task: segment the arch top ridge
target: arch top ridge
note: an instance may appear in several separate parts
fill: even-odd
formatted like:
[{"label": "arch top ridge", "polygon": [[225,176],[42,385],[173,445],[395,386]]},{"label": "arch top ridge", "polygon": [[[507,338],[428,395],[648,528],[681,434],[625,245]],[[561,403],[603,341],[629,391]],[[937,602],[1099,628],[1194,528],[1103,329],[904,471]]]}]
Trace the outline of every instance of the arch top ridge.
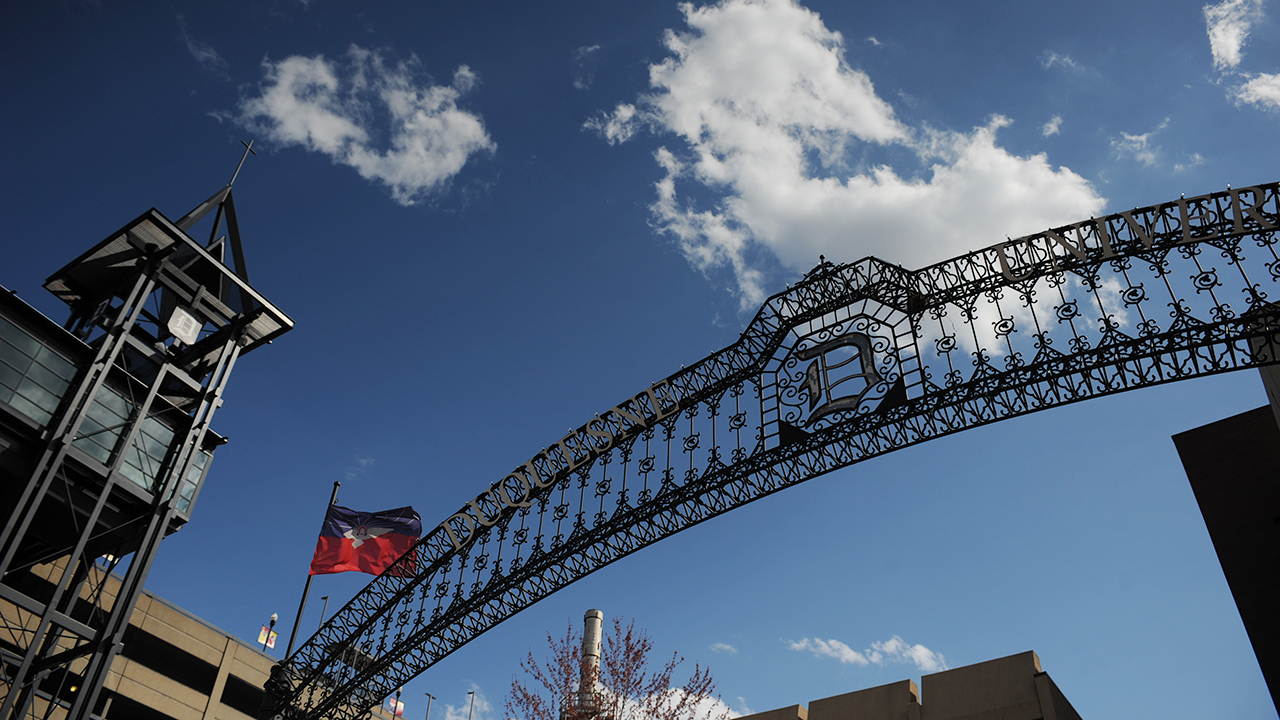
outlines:
[{"label": "arch top ridge", "polygon": [[741,341],[721,352],[729,351],[749,340],[758,340],[779,332],[779,326],[806,320],[834,305],[870,299],[910,314],[955,297],[1031,281],[1066,270],[1082,270],[1112,260],[1146,254],[1166,252],[1180,246],[1228,239],[1254,232],[1280,230],[1280,182],[1271,182],[1178,199],[1082,220],[1010,239],[914,270],[871,255],[850,263],[834,264],[823,259],[798,282],[767,298],[743,332]]},{"label": "arch top ridge", "polygon": [[798,324],[823,315],[833,310],[863,300],[872,300],[905,312],[916,309],[919,287],[915,271],[873,256],[867,256],[854,262],[834,264],[824,259],[801,279],[784,290],[767,298],[744,330],[738,342],[720,352],[728,352],[741,348],[753,351],[753,358],[763,367],[774,349],[761,341],[777,336]]}]

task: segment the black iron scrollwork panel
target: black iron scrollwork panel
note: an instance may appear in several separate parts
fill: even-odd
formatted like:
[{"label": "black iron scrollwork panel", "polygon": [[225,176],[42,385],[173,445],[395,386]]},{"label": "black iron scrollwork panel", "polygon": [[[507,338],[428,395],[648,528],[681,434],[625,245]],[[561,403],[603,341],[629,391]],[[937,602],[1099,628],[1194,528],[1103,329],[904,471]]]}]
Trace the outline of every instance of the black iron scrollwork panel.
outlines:
[{"label": "black iron scrollwork panel", "polygon": [[817,429],[840,423],[884,405],[901,402],[903,391],[902,360],[895,335],[909,325],[904,314],[874,303],[862,302],[793,329],[779,350],[784,353],[779,368],[767,371],[764,380],[766,391],[764,414],[771,429],[777,428],[784,442]]},{"label": "black iron scrollwork panel", "polygon": [[878,455],[982,424],[1125,390],[1270,364],[1277,354],[1280,309],[1269,296],[1280,279],[1280,197],[1275,183],[1184,199],[1095,219],[1010,241],[914,272],[871,258],[845,265],[822,263],[791,289],[769,299],[737,342],[600,414],[515,469],[426,535],[416,548],[416,574],[392,570],[377,578],[284,663],[268,687],[279,711],[298,717],[352,718],[482,632],[551,593],[666,536],[791,485]]}]

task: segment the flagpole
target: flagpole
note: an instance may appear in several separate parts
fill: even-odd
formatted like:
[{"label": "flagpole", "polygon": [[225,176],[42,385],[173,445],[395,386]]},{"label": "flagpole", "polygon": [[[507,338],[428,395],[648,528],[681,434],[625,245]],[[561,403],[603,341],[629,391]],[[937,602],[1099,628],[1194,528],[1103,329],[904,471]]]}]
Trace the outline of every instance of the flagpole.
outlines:
[{"label": "flagpole", "polygon": [[[301,619],[304,611],[312,581],[314,576],[309,573],[306,580],[295,622],[291,633],[287,649],[285,654],[285,658],[291,656],[294,646]],[[330,506],[336,504],[338,490],[341,482],[335,481],[331,497],[328,506],[326,506],[326,515]]]}]

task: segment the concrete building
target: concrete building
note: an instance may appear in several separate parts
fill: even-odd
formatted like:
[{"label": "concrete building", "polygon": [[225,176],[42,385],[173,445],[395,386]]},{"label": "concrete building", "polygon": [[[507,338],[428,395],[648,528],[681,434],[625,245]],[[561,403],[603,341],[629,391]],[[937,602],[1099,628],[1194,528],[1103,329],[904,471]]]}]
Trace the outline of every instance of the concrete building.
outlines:
[{"label": "concrete building", "polygon": [[[122,649],[112,664],[94,716],[108,720],[253,720],[261,706],[264,684],[275,659],[263,653],[260,647],[243,641],[145,590],[132,613]],[[47,582],[55,573],[53,566],[40,566],[31,573],[31,591],[39,593],[39,582]],[[106,579],[104,602],[109,606],[119,585],[118,575]],[[32,709],[35,716],[46,718],[50,697],[39,697]],[[396,720],[383,708],[374,708],[370,715],[377,720]],[[65,718],[65,707],[58,706],[47,715],[51,720]],[[66,689],[74,694],[74,685]]]},{"label": "concrete building", "polygon": [[1036,653],[1029,652],[923,676],[919,688],[911,679],[827,698],[811,701],[808,708],[798,705],[746,716],[738,720],[1081,720],[1077,713],[1041,666]]},{"label": "concrete building", "polygon": [[1277,425],[1275,406],[1266,406],[1172,436],[1178,451],[1234,599],[1277,710],[1280,711],[1280,614],[1275,609],[1280,606],[1280,484],[1276,475],[1280,462],[1280,429]]},{"label": "concrete building", "polygon": [[[246,720],[255,717],[263,695],[262,687],[275,660],[255,648],[144,590],[131,616],[123,647],[112,664],[95,715],[111,720]],[[49,565],[34,568],[26,589],[38,594],[58,571]],[[120,585],[117,577],[106,578],[104,602],[109,605]],[[36,698],[33,714],[42,717],[49,711],[51,698],[43,695]],[[65,707],[55,707],[49,718],[65,717]],[[63,692],[73,694],[79,689],[70,684]]]}]

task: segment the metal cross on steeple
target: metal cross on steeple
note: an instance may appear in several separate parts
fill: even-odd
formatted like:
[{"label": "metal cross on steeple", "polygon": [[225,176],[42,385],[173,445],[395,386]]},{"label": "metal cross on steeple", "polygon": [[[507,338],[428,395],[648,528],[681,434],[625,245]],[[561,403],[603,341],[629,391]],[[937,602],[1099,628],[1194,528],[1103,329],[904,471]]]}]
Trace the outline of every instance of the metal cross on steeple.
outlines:
[{"label": "metal cross on steeple", "polygon": [[252,150],[253,141],[252,140],[248,142],[241,141],[246,149],[230,181],[228,182],[227,187],[231,187],[237,177],[242,167],[245,160],[250,153],[256,155],[256,151]]}]

